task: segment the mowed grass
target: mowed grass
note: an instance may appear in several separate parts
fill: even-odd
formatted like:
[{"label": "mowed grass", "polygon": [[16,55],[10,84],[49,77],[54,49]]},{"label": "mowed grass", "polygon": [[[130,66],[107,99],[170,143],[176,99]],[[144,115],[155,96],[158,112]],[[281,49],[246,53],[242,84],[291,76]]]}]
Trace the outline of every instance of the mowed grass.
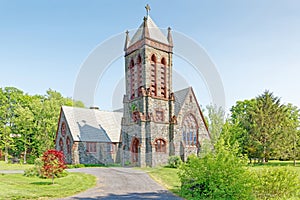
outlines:
[{"label": "mowed grass", "polygon": [[181,184],[178,175],[178,169],[163,167],[158,167],[154,168],[139,168],[141,169],[149,174],[152,179],[153,179],[158,183],[163,186],[170,191],[178,195],[179,195],[180,191]]},{"label": "mowed grass", "polygon": [[[263,164],[254,164],[254,166],[258,165],[263,166],[261,165],[266,166],[294,166],[294,161],[285,161],[273,160],[269,160],[267,163]],[[296,161],[296,167],[300,167],[300,162],[298,161]]]},{"label": "mowed grass", "polygon": [[32,167],[35,165],[27,164],[7,164],[3,161],[0,161],[0,170],[24,170]]},{"label": "mowed grass", "polygon": [[[152,179],[153,179],[158,183],[163,186],[170,191],[179,196],[181,196],[180,194],[180,190],[181,184],[178,175],[178,169],[163,167],[157,167],[153,168],[138,168],[148,173]],[[296,167],[293,167],[293,161],[269,161],[269,162],[265,164],[255,165],[249,166],[248,170],[259,170],[265,168],[272,167],[289,166],[299,174],[299,179],[300,177],[300,162],[299,164],[297,163]],[[290,199],[293,200],[295,199]]]},{"label": "mowed grass", "polygon": [[65,177],[55,179],[55,182],[52,186],[52,179],[43,179],[35,177],[26,177],[21,174],[0,174],[0,186],[1,190],[0,195],[0,199],[45,199],[58,198],[70,196],[85,190],[92,187],[96,185],[96,179],[94,176],[82,173],[70,173]]},{"label": "mowed grass", "polygon": [[257,170],[265,168],[276,167],[287,166],[291,167],[291,169],[295,170],[298,174],[300,179],[300,162],[298,161],[297,160],[296,165],[295,167],[293,161],[283,161],[275,160],[271,160],[266,163],[264,164],[253,164],[249,166],[252,166],[248,168],[251,170]]}]

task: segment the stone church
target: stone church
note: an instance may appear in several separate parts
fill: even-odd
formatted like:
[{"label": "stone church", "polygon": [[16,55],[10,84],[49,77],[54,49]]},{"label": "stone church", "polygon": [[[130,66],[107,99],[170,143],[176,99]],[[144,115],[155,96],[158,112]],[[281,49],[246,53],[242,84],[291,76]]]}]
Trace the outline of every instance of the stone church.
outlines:
[{"label": "stone church", "polygon": [[123,113],[102,111],[98,109],[89,109],[75,108],[63,106],[61,110],[56,137],[56,149],[64,151],[67,163],[119,163],[123,165],[140,166],[149,166],[166,165],[169,157],[173,155],[180,156],[182,160],[186,160],[189,155],[198,153],[204,140],[210,138],[204,118],[192,87],[173,92],[172,85],[172,61],[173,43],[171,29],[168,27],[168,32],[165,36],[149,15],[149,9],[147,5],[147,14],[144,18],[142,23],[131,38],[127,30],[124,49],[125,55],[125,82],[126,92],[123,98]]}]

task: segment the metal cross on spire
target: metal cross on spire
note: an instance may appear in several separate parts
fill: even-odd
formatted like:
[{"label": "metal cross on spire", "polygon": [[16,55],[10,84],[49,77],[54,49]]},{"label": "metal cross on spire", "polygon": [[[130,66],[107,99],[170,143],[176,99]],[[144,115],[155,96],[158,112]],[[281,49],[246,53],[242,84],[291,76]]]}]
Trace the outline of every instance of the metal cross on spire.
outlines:
[{"label": "metal cross on spire", "polygon": [[145,7],[147,14],[148,17],[149,15],[149,13],[151,9],[148,3]]}]

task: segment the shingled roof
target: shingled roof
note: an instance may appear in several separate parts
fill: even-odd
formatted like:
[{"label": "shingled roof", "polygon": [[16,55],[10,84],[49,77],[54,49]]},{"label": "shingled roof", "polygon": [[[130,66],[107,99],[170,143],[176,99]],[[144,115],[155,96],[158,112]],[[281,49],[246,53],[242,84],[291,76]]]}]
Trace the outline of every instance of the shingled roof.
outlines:
[{"label": "shingled roof", "polygon": [[74,141],[101,142],[119,142],[120,133],[121,127],[121,121],[123,113],[117,112],[103,111],[96,109],[76,108],[74,107],[62,106],[62,111],[66,119],[66,122],[69,128]]},{"label": "shingled roof", "polygon": [[[151,18],[150,16],[147,16],[144,21],[139,27],[135,34],[133,36],[131,40],[129,45],[131,45],[137,42],[137,41],[142,40],[144,36],[143,35],[145,31],[145,27],[148,29],[149,35],[148,37],[159,42],[170,45],[169,44],[169,42],[167,36],[166,37],[154,22]],[[146,24],[146,25],[144,24],[145,22]]]},{"label": "shingled roof", "polygon": [[174,113],[177,117],[179,113],[188,94],[191,88],[192,87],[190,87],[174,92],[174,93],[175,100],[174,105],[175,103],[174,108],[175,106]]}]

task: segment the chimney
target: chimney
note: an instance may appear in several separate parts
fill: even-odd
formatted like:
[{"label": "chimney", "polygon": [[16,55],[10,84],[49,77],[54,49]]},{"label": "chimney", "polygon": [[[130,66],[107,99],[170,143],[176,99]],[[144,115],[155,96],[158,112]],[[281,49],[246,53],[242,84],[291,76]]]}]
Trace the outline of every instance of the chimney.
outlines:
[{"label": "chimney", "polygon": [[89,109],[99,110],[99,107],[95,106],[91,106]]}]

